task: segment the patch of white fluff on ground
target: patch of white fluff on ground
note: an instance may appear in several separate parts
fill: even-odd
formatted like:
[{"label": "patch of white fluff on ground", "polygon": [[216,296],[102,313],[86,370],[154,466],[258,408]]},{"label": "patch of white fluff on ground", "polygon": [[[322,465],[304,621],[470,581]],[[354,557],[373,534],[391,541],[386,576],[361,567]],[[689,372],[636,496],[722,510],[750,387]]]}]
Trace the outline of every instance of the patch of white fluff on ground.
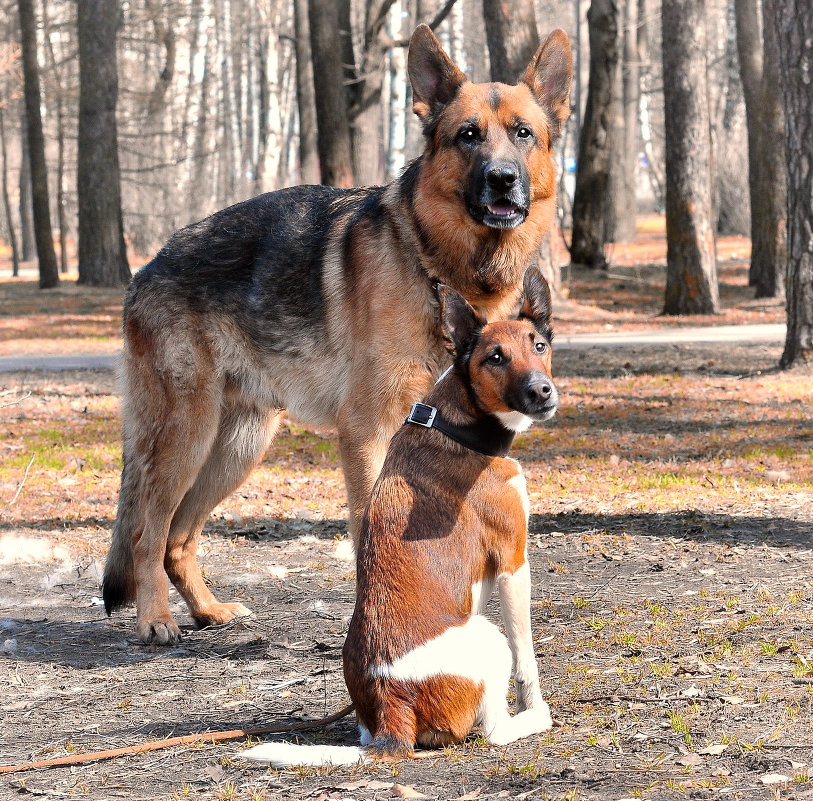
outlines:
[{"label": "patch of white fluff on ground", "polygon": [[342,539],[337,542],[334,549],[334,556],[337,560],[351,562],[355,560],[356,555],[352,540],[348,539]]},{"label": "patch of white fluff on ground", "polygon": [[29,537],[12,534],[0,535],[0,566],[16,564],[33,564],[56,561],[67,561],[70,554],[68,550],[62,546],[53,544],[46,539]]}]

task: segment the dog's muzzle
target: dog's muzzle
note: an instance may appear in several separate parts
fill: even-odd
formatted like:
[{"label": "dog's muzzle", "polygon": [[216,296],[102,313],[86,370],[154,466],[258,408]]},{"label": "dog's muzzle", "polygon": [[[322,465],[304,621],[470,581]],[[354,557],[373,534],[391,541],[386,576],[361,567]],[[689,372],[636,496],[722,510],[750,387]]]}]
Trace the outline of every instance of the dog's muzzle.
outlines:
[{"label": "dog's muzzle", "polygon": [[478,222],[492,228],[509,229],[516,227],[525,221],[529,212],[529,179],[526,172],[516,163],[509,161],[496,161],[484,165],[482,173],[474,194],[476,202],[470,202],[468,208],[470,216]]},{"label": "dog's muzzle", "polygon": [[550,377],[541,372],[535,372],[530,374],[510,399],[511,407],[536,421],[544,421],[554,416],[559,405],[559,394]]}]

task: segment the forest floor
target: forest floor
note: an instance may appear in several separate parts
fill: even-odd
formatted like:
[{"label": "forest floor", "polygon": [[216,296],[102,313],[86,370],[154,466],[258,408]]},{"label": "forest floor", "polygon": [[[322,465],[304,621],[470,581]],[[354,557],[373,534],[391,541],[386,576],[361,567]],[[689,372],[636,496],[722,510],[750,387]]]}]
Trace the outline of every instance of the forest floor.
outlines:
[{"label": "forest floor", "polygon": [[[274,771],[239,758],[245,741],[183,747],[68,768],[0,776],[0,797],[215,799],[378,799],[422,796],[439,799],[789,799],[813,797],[813,371],[776,371],[781,346],[744,344],[668,345],[563,351],[555,355],[555,373],[563,404],[557,418],[518,437],[514,454],[524,465],[532,506],[529,558],[533,577],[532,620],[543,690],[559,725],[549,732],[499,749],[476,737],[420,760],[338,769]],[[120,456],[117,386],[112,371],[10,372],[0,376],[0,761],[7,764],[135,744],[150,739],[320,716],[345,704],[340,648],[353,603],[354,570],[335,435],[286,425],[246,484],[215,510],[202,538],[201,563],[217,595],[251,606],[256,616],[241,624],[197,632],[174,591],[171,604],[186,633],[181,646],[145,647],[133,635],[133,609],[105,618],[98,586],[115,510]],[[0,282],[0,355],[69,350],[118,349],[119,293],[81,292],[74,286],[43,294],[21,280]],[[572,308],[556,326],[559,332],[665,324],[657,315],[662,267],[632,261],[604,275],[572,274],[568,285]],[[781,322],[781,309],[749,302],[742,259],[723,266],[725,312],[719,322]],[[322,731],[300,735],[304,742],[353,743],[356,735],[352,716]]]}]

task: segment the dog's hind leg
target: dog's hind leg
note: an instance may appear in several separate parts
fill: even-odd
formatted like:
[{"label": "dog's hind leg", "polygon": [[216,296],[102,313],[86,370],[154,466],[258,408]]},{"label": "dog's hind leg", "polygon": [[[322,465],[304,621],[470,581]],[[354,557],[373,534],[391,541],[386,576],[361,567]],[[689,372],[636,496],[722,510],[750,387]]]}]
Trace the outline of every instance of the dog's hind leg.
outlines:
[{"label": "dog's hind leg", "polygon": [[133,533],[143,527],[138,500],[139,494],[139,472],[134,464],[125,441],[120,492],[116,520],[114,524],[110,549],[106,559],[102,587],[106,613],[109,615],[117,609],[135,601],[136,590],[133,566],[132,545]]},{"label": "dog's hind leg", "polygon": [[170,527],[164,564],[167,574],[188,605],[192,616],[200,626],[221,624],[239,616],[252,614],[242,603],[220,603],[204,583],[196,556],[200,533],[212,509],[239,486],[262,457],[278,427],[282,414],[278,411],[269,411],[252,406],[231,403],[223,409],[217,436],[206,461],[175,513]]}]

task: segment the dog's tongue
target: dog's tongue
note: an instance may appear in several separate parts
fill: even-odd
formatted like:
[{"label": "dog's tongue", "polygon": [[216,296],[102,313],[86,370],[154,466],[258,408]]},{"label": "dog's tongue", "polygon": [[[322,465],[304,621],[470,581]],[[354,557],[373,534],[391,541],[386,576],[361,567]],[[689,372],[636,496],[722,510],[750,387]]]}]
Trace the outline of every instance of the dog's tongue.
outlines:
[{"label": "dog's tongue", "polygon": [[499,216],[507,216],[512,214],[517,209],[514,205],[507,202],[499,202],[487,207],[490,213]]}]

